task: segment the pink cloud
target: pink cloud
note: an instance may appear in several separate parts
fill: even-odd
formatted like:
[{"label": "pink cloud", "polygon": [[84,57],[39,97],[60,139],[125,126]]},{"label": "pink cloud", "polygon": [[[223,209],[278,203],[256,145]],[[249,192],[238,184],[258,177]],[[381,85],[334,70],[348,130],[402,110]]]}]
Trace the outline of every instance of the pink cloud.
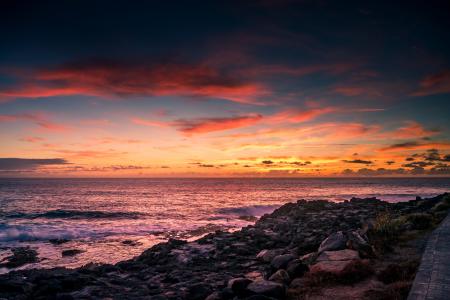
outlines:
[{"label": "pink cloud", "polygon": [[125,64],[114,62],[99,61],[101,62],[87,62],[79,64],[70,64],[55,68],[41,69],[31,73],[20,73],[23,77],[18,85],[0,90],[0,98],[4,99],[49,97],[56,96],[83,95],[109,97],[178,95],[183,96],[219,98],[235,102],[251,104],[261,104],[260,98],[269,94],[268,88],[264,85],[226,74],[220,70],[203,65],[194,65],[170,63],[166,64]]}]

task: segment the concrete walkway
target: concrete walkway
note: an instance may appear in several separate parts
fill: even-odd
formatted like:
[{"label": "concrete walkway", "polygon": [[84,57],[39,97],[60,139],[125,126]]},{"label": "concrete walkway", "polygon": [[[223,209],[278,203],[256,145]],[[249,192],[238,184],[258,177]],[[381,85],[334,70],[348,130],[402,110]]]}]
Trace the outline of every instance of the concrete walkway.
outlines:
[{"label": "concrete walkway", "polygon": [[431,235],[427,243],[425,251],[422,257],[421,263],[408,298],[408,300],[432,300],[445,300],[450,299],[450,215],[448,215],[440,225]]}]

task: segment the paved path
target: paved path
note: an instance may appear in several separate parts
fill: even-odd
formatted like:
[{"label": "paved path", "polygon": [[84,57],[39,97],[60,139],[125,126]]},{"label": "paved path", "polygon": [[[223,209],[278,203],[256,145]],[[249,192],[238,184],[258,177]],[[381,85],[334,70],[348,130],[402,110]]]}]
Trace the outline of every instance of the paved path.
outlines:
[{"label": "paved path", "polygon": [[432,233],[427,243],[418,272],[407,300],[446,300],[450,299],[450,215],[448,215],[438,228]]}]

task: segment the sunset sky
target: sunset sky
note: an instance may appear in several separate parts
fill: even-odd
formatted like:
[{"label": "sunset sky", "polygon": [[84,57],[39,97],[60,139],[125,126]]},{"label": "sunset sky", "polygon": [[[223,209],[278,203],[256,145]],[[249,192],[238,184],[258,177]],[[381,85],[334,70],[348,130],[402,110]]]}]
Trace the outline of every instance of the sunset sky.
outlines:
[{"label": "sunset sky", "polygon": [[450,176],[450,5],[448,1],[256,1],[2,1],[0,5],[0,176],[113,177],[268,176]]}]

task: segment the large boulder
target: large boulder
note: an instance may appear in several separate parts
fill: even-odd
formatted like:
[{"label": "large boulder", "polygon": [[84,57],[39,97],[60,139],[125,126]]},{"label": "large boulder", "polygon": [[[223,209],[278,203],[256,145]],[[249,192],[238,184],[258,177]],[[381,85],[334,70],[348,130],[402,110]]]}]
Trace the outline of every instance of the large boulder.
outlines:
[{"label": "large boulder", "polygon": [[271,265],[274,269],[278,270],[279,269],[284,269],[291,260],[295,259],[295,256],[291,254],[282,254],[284,255],[279,255],[273,258],[271,262]]},{"label": "large boulder", "polygon": [[247,286],[247,290],[253,294],[263,295],[265,296],[277,298],[283,298],[285,294],[285,288],[283,284],[278,283],[271,281],[263,280],[259,280],[261,281],[256,281],[251,283]]},{"label": "large boulder", "polygon": [[345,269],[345,267],[352,263],[352,260],[345,260],[341,261],[322,261],[317,263],[310,267],[310,271],[312,274],[317,273],[329,273],[338,275],[339,274]]},{"label": "large boulder", "polygon": [[325,251],[320,254],[317,259],[316,262],[329,261],[346,261],[350,260],[359,259],[359,255],[357,251],[348,249],[343,249],[345,250],[333,251]]},{"label": "large boulder", "polygon": [[329,236],[324,240],[322,242],[320,245],[318,252],[328,251],[341,250],[346,248],[347,238],[343,232],[341,231],[337,231],[339,232],[334,233]]}]

